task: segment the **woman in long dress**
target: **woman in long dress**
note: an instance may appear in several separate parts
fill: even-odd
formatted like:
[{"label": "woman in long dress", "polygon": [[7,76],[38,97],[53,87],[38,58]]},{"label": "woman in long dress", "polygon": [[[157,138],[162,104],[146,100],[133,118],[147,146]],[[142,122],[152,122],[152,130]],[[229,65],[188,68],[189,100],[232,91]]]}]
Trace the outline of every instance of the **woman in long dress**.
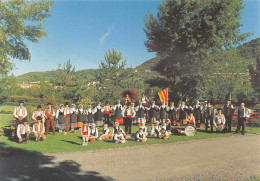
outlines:
[{"label": "woman in long dress", "polygon": [[56,115],[56,120],[57,118],[56,124],[56,128],[58,128],[59,132],[62,132],[65,128],[65,115],[64,106],[65,105],[61,104],[59,109],[57,110]]},{"label": "woman in long dress", "polygon": [[88,126],[92,126],[93,123],[94,125],[94,116],[93,118],[94,114],[94,110],[93,112],[92,107],[90,104],[87,110],[86,108],[86,119],[88,122]]},{"label": "woman in long dress", "polygon": [[70,110],[70,123],[71,129],[73,132],[76,127],[77,129],[77,120],[76,111],[75,104],[72,104],[72,106]]},{"label": "woman in long dress", "polygon": [[85,117],[84,112],[83,105],[79,105],[79,107],[76,111],[77,119],[77,126],[80,130],[83,126],[83,124],[86,118]]}]

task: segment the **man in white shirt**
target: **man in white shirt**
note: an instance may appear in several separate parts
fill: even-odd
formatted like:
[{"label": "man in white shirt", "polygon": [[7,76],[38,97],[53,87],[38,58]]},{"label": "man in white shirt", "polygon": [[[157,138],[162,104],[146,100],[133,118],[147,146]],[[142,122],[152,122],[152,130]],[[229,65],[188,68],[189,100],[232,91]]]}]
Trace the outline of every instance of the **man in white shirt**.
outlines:
[{"label": "man in white shirt", "polygon": [[40,104],[39,106],[38,104],[37,111],[34,111],[32,115],[32,119],[34,123],[33,126],[33,131],[35,138],[36,143],[37,141],[41,140],[41,141],[46,139],[46,137],[44,133],[45,133],[45,126],[44,128],[45,117],[44,112],[40,109],[42,108]]},{"label": "man in white shirt", "polygon": [[24,121],[27,122],[27,117],[26,119],[27,114],[27,111],[25,107],[23,106],[24,102],[25,101],[21,100],[19,102],[19,106],[17,107],[15,107],[14,112],[14,116],[16,119],[16,123],[15,127],[17,128],[19,124],[23,123]]},{"label": "man in white shirt", "polygon": [[242,102],[239,109],[238,107],[238,119],[237,128],[235,133],[237,133],[238,134],[240,130],[241,126],[242,126],[241,134],[244,135],[246,126],[246,119],[250,117],[249,109],[245,107],[245,104],[243,103]]},{"label": "man in white shirt", "polygon": [[[131,134],[132,120],[132,119],[136,114],[135,110],[132,108],[130,103],[128,103],[127,106],[128,106],[127,108],[123,110],[123,114],[125,118],[125,132],[129,134]],[[128,131],[129,129],[129,133]]]}]

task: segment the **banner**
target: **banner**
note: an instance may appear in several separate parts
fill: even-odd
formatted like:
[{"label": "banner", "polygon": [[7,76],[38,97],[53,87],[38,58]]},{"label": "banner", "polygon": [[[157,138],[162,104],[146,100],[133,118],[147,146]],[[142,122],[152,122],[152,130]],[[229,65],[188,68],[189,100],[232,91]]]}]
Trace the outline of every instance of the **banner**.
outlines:
[{"label": "banner", "polygon": [[165,100],[165,103],[168,107],[168,88],[167,88],[159,92],[158,93],[159,97],[162,103],[163,100],[164,102]]}]

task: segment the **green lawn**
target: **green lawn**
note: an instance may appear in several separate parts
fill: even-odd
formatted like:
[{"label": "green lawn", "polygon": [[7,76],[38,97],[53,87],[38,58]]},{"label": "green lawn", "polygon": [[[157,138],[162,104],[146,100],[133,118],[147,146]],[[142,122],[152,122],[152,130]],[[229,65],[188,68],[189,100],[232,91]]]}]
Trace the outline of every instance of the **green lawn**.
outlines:
[{"label": "green lawn", "polygon": [[[49,133],[45,141],[35,142],[33,140],[33,135],[31,139],[28,144],[18,144],[15,140],[11,140],[5,136],[0,136],[0,142],[4,143],[4,147],[13,147],[22,149],[27,150],[37,151],[43,153],[67,152],[90,150],[103,149],[121,147],[141,145],[154,144],[161,144],[192,140],[197,139],[215,138],[219,137],[236,136],[241,136],[231,133],[221,134],[211,133],[213,134],[206,133],[202,130],[198,129],[197,135],[193,137],[189,137],[185,135],[178,136],[172,135],[169,139],[165,141],[161,139],[153,138],[148,137],[148,141],[145,143],[134,142],[134,135],[126,144],[116,144],[109,140],[96,141],[87,145],[89,146],[83,147],[81,144],[80,130],[76,133],[69,133],[66,135],[59,134],[58,132],[55,136]],[[13,115],[9,114],[0,114],[0,126],[5,126],[11,124],[7,121],[12,119]],[[260,133],[260,128],[246,128],[247,134],[251,134]],[[138,126],[132,126],[132,133],[134,133],[138,130]],[[150,131],[150,126],[148,126],[148,130]],[[101,133],[101,127],[100,129],[99,136]],[[232,131],[236,130],[232,127]],[[124,130],[124,126],[120,126],[123,128]]]}]

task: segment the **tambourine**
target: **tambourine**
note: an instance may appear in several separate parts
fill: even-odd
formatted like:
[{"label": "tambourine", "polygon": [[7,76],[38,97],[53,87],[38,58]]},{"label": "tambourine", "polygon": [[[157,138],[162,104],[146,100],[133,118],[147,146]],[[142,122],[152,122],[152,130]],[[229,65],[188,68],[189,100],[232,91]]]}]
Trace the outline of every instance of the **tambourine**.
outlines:
[{"label": "tambourine", "polygon": [[195,127],[193,126],[189,126],[191,125],[185,127],[185,134],[188,136],[192,136],[196,135],[197,131]]}]

